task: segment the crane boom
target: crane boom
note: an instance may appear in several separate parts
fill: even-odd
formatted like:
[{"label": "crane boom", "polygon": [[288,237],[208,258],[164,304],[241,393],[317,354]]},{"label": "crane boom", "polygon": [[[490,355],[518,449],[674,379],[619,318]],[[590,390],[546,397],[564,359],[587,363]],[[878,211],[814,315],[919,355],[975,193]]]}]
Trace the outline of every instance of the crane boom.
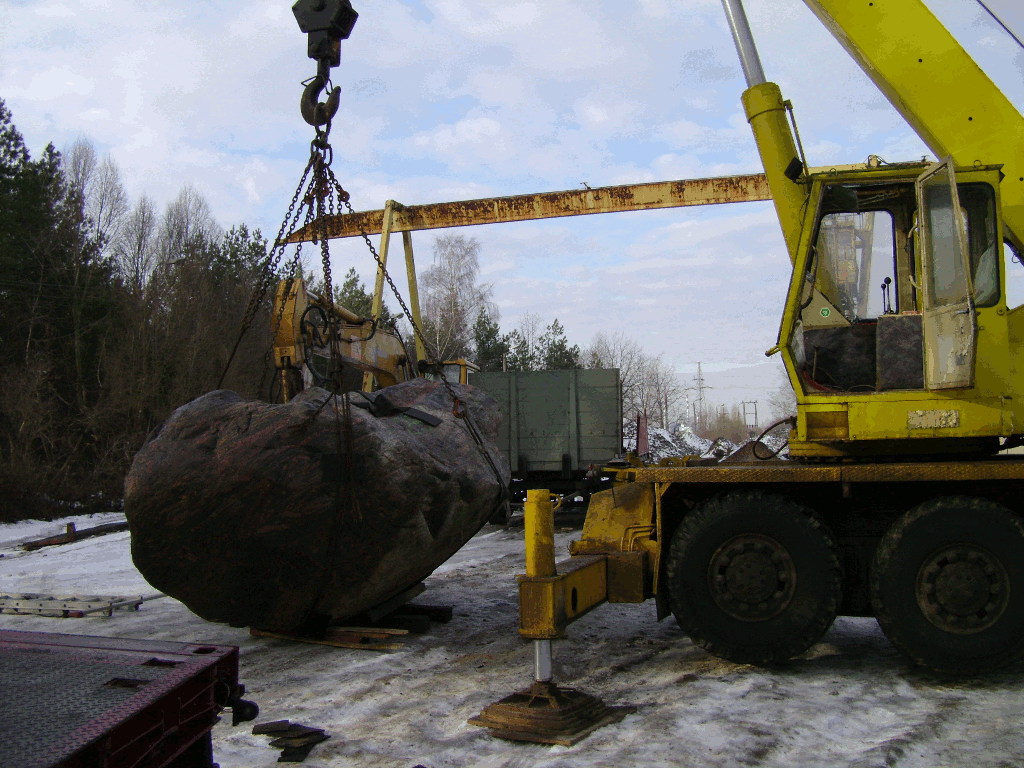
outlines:
[{"label": "crane boom", "polygon": [[1020,248],[1024,233],[1024,118],[921,0],[877,0],[871,3],[847,0],[803,0],[911,126],[938,159],[950,155],[960,167],[997,162],[1003,164],[1004,179],[1000,187],[1004,228]]}]

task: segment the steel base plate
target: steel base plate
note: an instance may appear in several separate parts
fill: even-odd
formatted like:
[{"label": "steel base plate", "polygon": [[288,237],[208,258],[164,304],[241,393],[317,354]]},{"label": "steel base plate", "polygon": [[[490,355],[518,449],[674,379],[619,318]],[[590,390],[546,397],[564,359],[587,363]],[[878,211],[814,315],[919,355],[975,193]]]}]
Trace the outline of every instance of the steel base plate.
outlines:
[{"label": "steel base plate", "polygon": [[535,682],[529,689],[515,693],[487,707],[477,716],[468,720],[469,724],[490,728],[494,736],[510,740],[571,746],[602,726],[617,722],[635,711],[633,706],[609,707],[597,698],[570,688],[561,689],[552,682]]}]

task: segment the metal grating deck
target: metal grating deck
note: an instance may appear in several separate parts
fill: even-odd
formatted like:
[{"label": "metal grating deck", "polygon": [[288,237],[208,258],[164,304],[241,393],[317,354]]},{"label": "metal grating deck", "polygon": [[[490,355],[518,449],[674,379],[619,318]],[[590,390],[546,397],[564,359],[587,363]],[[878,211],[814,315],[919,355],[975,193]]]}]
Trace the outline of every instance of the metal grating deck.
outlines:
[{"label": "metal grating deck", "polygon": [[[111,768],[155,768],[171,764],[178,756],[209,754],[207,734],[237,686],[238,651],[236,647],[0,630],[0,764],[5,768],[54,768],[61,766],[102,764]],[[203,758],[188,761],[193,765],[204,765]]]}]

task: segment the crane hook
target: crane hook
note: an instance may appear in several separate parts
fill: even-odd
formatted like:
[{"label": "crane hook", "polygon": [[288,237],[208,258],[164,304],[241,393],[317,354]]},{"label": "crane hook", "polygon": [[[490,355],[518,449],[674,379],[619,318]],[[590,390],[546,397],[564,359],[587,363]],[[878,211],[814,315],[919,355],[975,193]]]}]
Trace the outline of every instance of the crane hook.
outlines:
[{"label": "crane hook", "polygon": [[300,108],[303,119],[311,126],[318,127],[329,123],[337,113],[340,102],[340,89],[335,87],[331,89],[326,102],[319,102],[318,97],[327,85],[327,80],[322,74],[317,74],[309,83],[304,90],[300,102]]}]

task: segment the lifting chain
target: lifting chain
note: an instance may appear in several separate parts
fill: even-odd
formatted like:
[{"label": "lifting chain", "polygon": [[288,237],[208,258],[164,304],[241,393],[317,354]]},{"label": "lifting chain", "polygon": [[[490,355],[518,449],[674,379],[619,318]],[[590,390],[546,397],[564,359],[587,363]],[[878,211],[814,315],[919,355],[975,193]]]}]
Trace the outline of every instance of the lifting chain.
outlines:
[{"label": "lifting chain", "polygon": [[[327,331],[330,362],[328,377],[333,385],[333,395],[340,395],[342,415],[334,408],[336,417],[341,416],[338,426],[340,438],[343,432],[347,444],[344,452],[351,460],[352,438],[349,398],[341,392],[343,381],[338,320],[334,311],[334,294],[328,240],[327,221],[344,207],[350,215],[355,213],[350,201],[350,195],[339,183],[332,170],[333,151],[328,139],[332,127],[329,113],[322,125],[314,125],[316,135],[310,146],[310,156],[273,245],[261,268],[259,278],[243,318],[238,336],[218,384],[219,389],[235,356],[242,338],[256,317],[271,286],[277,277],[285,246],[282,241],[286,232],[294,232],[301,215],[305,211],[304,230],[311,232],[313,242],[319,244],[324,276],[324,297],[328,305]],[[441,371],[439,378],[453,402],[452,414],[463,422],[493,473],[501,490],[499,504],[508,500],[508,489],[493,458],[489,453],[470,415],[441,368],[435,348],[426,337],[399,291],[365,230],[360,227],[360,233],[380,271],[425,350],[427,363]],[[285,300],[290,293],[295,273],[300,263],[302,243],[296,245],[294,257],[288,263],[285,276]],[[282,300],[273,330],[275,336],[282,322],[286,303]],[[331,398],[327,397],[317,411],[317,415]]]},{"label": "lifting chain", "polygon": [[[451,383],[444,374],[436,350],[424,334],[387,270],[385,265],[364,229],[360,225],[360,233],[379,269],[409,322],[416,337],[422,342],[429,364],[441,370],[440,380],[453,402],[453,415],[464,422],[472,438],[477,445],[498,482],[501,492],[499,502],[503,503],[509,496],[507,487],[493,459],[488,452],[467,410],[460,400]],[[350,194],[340,185],[328,163],[325,169],[331,188],[331,201],[335,193],[350,215],[356,214],[350,202]],[[317,233],[321,240],[321,245],[326,255],[326,227],[323,223]],[[327,267],[325,254],[325,270]]]}]

